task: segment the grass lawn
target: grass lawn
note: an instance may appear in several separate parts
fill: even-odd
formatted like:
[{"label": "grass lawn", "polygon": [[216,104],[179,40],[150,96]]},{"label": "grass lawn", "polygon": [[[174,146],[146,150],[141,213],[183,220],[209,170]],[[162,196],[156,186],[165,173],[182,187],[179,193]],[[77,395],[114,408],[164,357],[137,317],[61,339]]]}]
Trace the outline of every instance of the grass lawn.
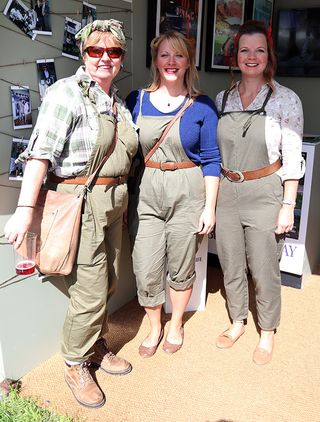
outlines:
[{"label": "grass lawn", "polygon": [[0,421],[3,422],[76,422],[73,418],[59,415],[49,408],[41,408],[33,398],[20,396],[17,390],[13,388],[9,392],[9,394],[0,400]]}]

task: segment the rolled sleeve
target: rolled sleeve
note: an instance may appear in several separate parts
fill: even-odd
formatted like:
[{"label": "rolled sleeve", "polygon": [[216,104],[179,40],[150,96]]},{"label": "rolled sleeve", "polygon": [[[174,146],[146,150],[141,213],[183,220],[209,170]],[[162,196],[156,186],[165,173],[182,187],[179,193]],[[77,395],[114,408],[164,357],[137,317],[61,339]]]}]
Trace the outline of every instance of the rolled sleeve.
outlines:
[{"label": "rolled sleeve", "polygon": [[73,123],[75,118],[74,111],[72,91],[64,84],[57,83],[48,88],[42,104],[40,108],[38,118],[30,139],[27,150],[19,157],[19,160],[24,160],[32,158],[43,159],[48,159],[51,164],[50,168],[54,169],[57,165],[57,160],[61,155],[66,143],[69,139]]},{"label": "rolled sleeve", "polygon": [[296,94],[291,91],[291,95],[288,99],[287,104],[282,108],[281,129],[281,141],[282,163],[282,167],[280,175],[283,182],[284,181],[290,179],[300,179],[304,173],[304,161],[301,154],[302,150],[303,126],[303,113],[301,101]]}]

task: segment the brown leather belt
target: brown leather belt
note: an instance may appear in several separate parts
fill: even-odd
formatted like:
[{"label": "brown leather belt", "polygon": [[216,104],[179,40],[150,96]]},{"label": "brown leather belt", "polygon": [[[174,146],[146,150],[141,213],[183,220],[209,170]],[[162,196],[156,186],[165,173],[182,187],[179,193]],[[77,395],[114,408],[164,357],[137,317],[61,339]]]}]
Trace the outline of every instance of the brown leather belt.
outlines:
[{"label": "brown leather belt", "polygon": [[162,161],[160,162],[148,161],[145,163],[145,167],[149,167],[162,170],[163,171],[173,171],[178,169],[182,169],[191,168],[196,166],[196,164],[191,161],[179,162],[168,162]]},{"label": "brown leather belt", "polygon": [[[63,178],[59,177],[51,173],[48,178],[49,181],[55,183],[70,184],[85,185],[88,179],[88,177],[83,177]],[[127,180],[127,176],[121,176],[117,177],[97,177],[94,181],[93,185],[117,185],[125,183]]]},{"label": "brown leather belt", "polygon": [[244,181],[253,180],[268,176],[272,174],[281,168],[282,164],[279,158],[277,161],[265,167],[258,169],[250,171],[242,171],[230,170],[221,166],[221,172],[228,180],[233,182],[240,183]]}]

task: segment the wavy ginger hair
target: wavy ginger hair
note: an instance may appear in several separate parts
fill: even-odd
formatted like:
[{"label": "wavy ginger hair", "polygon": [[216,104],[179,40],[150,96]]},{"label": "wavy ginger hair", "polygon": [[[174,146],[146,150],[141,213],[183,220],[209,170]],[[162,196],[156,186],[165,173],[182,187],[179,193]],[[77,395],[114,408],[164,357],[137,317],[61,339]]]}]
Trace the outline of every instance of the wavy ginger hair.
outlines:
[{"label": "wavy ginger hair", "polygon": [[[239,48],[239,41],[242,35],[248,35],[261,34],[265,36],[267,44],[268,56],[268,60],[267,65],[263,73],[266,82],[271,86],[273,86],[272,80],[274,76],[276,69],[276,58],[273,46],[273,43],[270,31],[266,27],[262,21],[250,20],[241,25],[239,29],[238,33],[235,38],[231,63],[232,68],[238,65],[237,59]],[[234,84],[234,75],[231,69],[232,80]]]}]

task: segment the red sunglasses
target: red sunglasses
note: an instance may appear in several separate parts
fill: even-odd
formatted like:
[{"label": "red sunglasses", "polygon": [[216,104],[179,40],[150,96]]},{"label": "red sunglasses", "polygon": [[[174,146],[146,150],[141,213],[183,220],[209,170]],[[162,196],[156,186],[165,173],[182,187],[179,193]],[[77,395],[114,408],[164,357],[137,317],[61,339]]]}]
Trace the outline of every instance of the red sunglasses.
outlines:
[{"label": "red sunglasses", "polygon": [[111,59],[115,59],[119,58],[123,55],[124,51],[119,47],[101,48],[103,47],[90,46],[85,49],[85,52],[92,58],[102,58],[103,54],[106,52]]}]

